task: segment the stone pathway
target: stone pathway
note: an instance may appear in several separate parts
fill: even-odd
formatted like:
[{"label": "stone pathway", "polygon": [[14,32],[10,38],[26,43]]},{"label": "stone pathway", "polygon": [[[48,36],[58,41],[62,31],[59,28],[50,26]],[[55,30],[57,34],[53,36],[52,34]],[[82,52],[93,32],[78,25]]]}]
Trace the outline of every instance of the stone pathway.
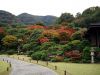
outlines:
[{"label": "stone pathway", "polygon": [[0,57],[0,60],[4,60],[3,59],[10,61],[12,65],[12,70],[10,74],[11,75],[59,75],[57,73],[50,69],[39,65],[26,62],[19,60],[11,58],[5,57]]}]

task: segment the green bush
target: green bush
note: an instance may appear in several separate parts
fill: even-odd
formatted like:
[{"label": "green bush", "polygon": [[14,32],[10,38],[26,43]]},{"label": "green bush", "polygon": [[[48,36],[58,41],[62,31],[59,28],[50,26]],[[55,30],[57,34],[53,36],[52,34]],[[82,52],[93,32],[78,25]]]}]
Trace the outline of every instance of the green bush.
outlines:
[{"label": "green bush", "polygon": [[80,45],[81,41],[79,40],[72,40],[74,41],[70,41],[67,45],[67,48],[69,48],[69,50],[78,50],[79,47],[78,46]]},{"label": "green bush", "polygon": [[86,59],[82,59],[82,63],[90,63],[91,61]]},{"label": "green bush", "polygon": [[80,44],[81,41],[79,40],[74,40],[70,42],[73,44],[71,45],[75,45],[75,46],[79,44]]},{"label": "green bush", "polygon": [[15,54],[17,52],[13,50],[8,50],[6,53],[10,55]]},{"label": "green bush", "polygon": [[82,51],[86,46],[90,46],[90,44],[88,40],[84,39],[82,40],[81,40],[79,44],[77,46],[77,50],[81,51],[82,53]]},{"label": "green bush", "polygon": [[32,45],[30,44],[24,44],[22,48],[22,49],[26,51],[31,49],[32,47]]},{"label": "green bush", "polygon": [[46,53],[42,53],[41,60],[45,60],[44,61],[49,59],[46,58],[48,58]]},{"label": "green bush", "polygon": [[46,51],[36,51],[38,52],[33,52],[32,56],[31,54],[32,59],[39,60],[46,60],[47,59],[47,55]]},{"label": "green bush", "polygon": [[72,60],[69,58],[64,58],[64,62],[68,62]]},{"label": "green bush", "polygon": [[64,53],[65,52],[61,50],[57,50],[56,53],[58,55],[63,55]]},{"label": "green bush", "polygon": [[40,49],[43,50],[48,50],[49,47],[54,46],[57,44],[53,42],[46,42],[42,44]]},{"label": "green bush", "polygon": [[78,40],[82,39],[81,33],[82,32],[78,31],[74,33],[73,33],[71,37],[71,40]]},{"label": "green bush", "polygon": [[69,45],[67,44],[63,46],[64,51],[68,51],[71,50],[72,47]]},{"label": "green bush", "polygon": [[57,59],[55,58],[51,58],[51,60],[49,61],[53,62],[57,62]]},{"label": "green bush", "polygon": [[95,51],[100,52],[100,48],[98,46],[97,48],[96,46]]},{"label": "green bush", "polygon": [[28,51],[25,53],[29,56],[31,56],[33,52],[34,51]]},{"label": "green bush", "polygon": [[82,58],[85,60],[90,60],[91,58],[90,53],[91,47],[86,47],[83,49],[83,53]]}]

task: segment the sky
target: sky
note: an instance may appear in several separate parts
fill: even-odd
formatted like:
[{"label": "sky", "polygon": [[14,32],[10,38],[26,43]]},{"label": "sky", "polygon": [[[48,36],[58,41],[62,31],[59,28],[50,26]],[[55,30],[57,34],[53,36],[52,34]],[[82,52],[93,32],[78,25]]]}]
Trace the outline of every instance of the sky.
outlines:
[{"label": "sky", "polygon": [[35,15],[40,15],[44,16],[47,15],[51,15],[58,16],[58,17],[62,14],[60,13],[64,13],[66,12],[70,13],[74,15],[78,12],[82,12],[81,13],[86,9],[93,6],[100,6],[100,0],[0,0],[0,10],[5,10],[12,13],[16,15],[18,15],[22,13],[27,13]]}]

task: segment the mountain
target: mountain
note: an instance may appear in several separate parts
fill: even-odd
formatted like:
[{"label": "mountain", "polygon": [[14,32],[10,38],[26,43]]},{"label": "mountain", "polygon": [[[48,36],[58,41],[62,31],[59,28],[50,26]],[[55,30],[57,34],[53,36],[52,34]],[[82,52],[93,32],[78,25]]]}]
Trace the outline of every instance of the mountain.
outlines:
[{"label": "mountain", "polygon": [[0,10],[0,26],[5,26],[10,25],[8,26],[14,25],[25,24],[25,25],[39,23],[43,23],[45,25],[51,25],[55,23],[57,19],[57,17],[48,15],[46,16],[42,16],[32,15],[27,13],[23,13],[17,16],[16,16],[13,14],[9,12],[2,10]]},{"label": "mountain", "polygon": [[57,19],[57,17],[49,15],[45,16],[41,16],[33,15],[27,13],[23,13],[19,15],[18,14],[17,19],[19,19],[22,23],[27,24],[34,24],[40,22],[46,25],[51,25],[55,23]]},{"label": "mountain", "polygon": [[8,12],[3,10],[0,10],[0,26],[11,25],[12,25],[17,22],[17,20],[16,16],[11,13]]}]

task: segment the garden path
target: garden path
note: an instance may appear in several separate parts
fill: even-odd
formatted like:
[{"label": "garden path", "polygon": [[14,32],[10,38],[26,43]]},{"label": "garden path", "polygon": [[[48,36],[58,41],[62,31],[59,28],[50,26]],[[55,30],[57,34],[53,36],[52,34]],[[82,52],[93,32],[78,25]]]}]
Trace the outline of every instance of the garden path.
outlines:
[{"label": "garden path", "polygon": [[2,59],[7,60],[10,62],[11,62],[12,66],[12,70],[10,74],[11,75],[57,75],[57,73],[50,69],[39,65],[26,62],[19,60],[11,58],[9,58],[5,56],[6,57],[2,56],[4,57],[0,57],[0,60],[4,60]]}]

